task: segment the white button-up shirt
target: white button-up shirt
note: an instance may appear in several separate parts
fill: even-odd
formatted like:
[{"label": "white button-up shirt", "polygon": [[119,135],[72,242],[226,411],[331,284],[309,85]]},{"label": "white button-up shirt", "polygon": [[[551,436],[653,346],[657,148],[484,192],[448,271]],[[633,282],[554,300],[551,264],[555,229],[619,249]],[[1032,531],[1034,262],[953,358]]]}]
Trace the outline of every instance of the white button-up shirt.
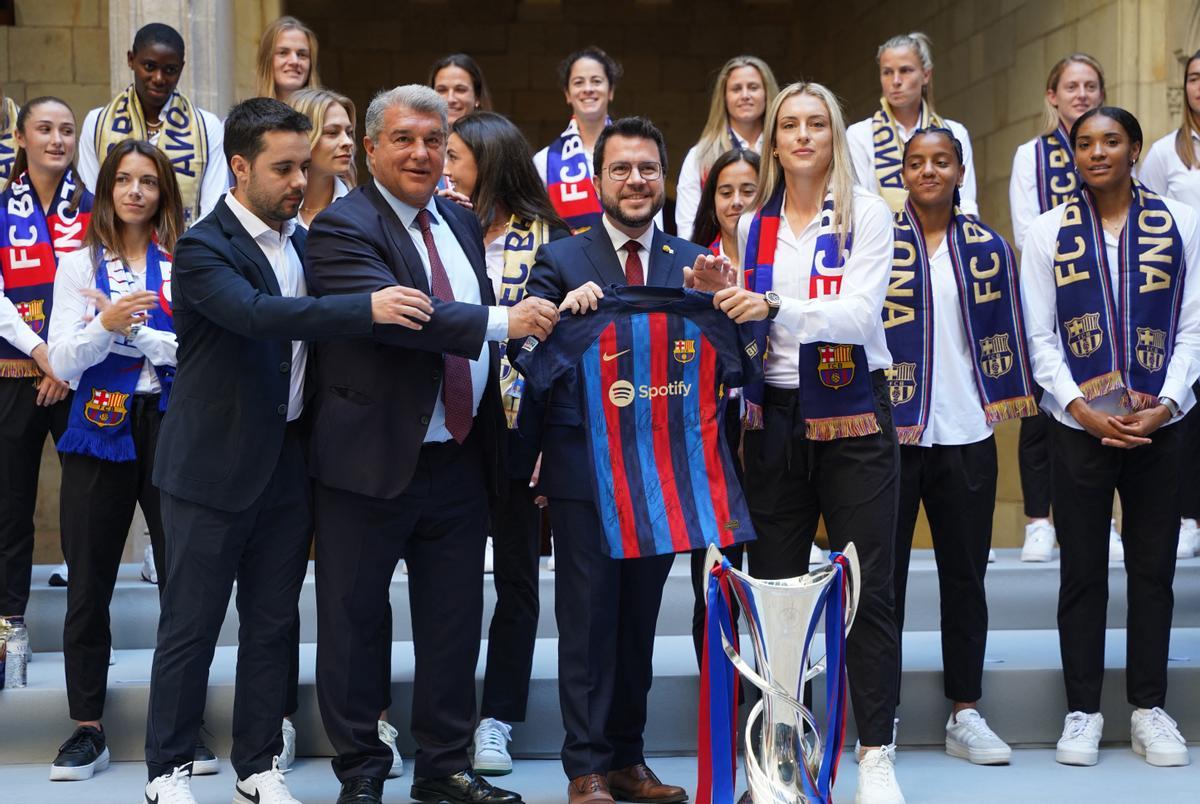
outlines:
[{"label": "white button-up shirt", "polygon": [[649,268],[652,255],[651,250],[655,229],[654,225],[648,226],[644,232],[637,238],[631,238],[626,234],[617,229],[610,220],[608,215],[603,215],[603,226],[616,253],[623,273],[629,252],[624,247],[631,239],[635,239],[639,246],[638,256],[642,264],[643,284],[649,284]]},{"label": "white button-up shirt", "polygon": [[1014,247],[1022,252],[1025,246],[1024,241],[1032,223],[1041,214],[1039,194],[1037,182],[1037,142],[1039,138],[1035,138],[1018,147],[1014,156],[1010,180],[1009,197]]},{"label": "white button-up shirt", "polygon": [[[1175,150],[1175,142],[1177,131],[1172,131],[1153,144],[1141,164],[1138,174],[1139,180],[1157,194],[1180,201],[1187,204],[1200,214],[1200,169],[1188,169]],[[1200,152],[1200,136],[1193,132],[1192,139],[1192,148]]]}]

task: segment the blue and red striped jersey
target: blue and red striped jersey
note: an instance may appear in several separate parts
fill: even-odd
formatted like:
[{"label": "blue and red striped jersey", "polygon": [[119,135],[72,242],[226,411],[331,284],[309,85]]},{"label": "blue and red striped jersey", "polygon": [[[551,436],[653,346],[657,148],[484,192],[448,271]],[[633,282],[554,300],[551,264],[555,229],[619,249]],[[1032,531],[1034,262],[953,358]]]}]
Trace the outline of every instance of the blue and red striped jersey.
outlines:
[{"label": "blue and red striped jersey", "polygon": [[755,538],[722,424],[729,390],[760,378],[762,360],[753,360],[754,345],[724,313],[714,309],[711,295],[689,290],[609,286],[595,311],[580,315],[564,315],[545,344],[529,338],[516,360],[530,394],[545,394],[565,372],[576,368],[579,407],[587,434],[594,496],[606,538],[605,553],[617,559],[691,551],[712,544],[724,547]]}]

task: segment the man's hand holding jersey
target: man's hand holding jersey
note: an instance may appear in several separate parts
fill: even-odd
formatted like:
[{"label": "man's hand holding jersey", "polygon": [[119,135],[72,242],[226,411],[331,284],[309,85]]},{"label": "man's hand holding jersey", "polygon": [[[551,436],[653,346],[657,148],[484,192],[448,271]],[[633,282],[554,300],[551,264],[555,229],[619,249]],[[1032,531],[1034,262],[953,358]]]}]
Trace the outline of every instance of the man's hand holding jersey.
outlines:
[{"label": "man's hand holding jersey", "polygon": [[527,296],[508,310],[508,339],[513,340],[532,336],[543,342],[548,338],[559,318],[559,311],[551,301],[537,297]]},{"label": "man's hand holding jersey", "polygon": [[714,307],[723,311],[736,323],[740,324],[767,319],[770,309],[764,295],[739,287],[729,287],[717,292],[714,297]]},{"label": "man's hand holding jersey", "polygon": [[596,310],[600,299],[605,295],[599,285],[590,281],[569,292],[557,309],[561,312],[569,312],[577,315]]}]

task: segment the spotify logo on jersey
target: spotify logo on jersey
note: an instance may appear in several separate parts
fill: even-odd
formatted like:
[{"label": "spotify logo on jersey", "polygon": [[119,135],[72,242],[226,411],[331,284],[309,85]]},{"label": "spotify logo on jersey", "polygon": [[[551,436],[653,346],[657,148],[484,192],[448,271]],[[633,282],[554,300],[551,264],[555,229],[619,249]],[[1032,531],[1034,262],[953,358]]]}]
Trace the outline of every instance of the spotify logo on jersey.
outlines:
[{"label": "spotify logo on jersey", "polygon": [[636,396],[645,399],[670,396],[684,396],[690,393],[693,385],[681,381],[677,381],[658,386],[641,385],[636,387],[627,380],[616,380],[609,388],[608,392],[609,400],[615,407],[622,408],[631,404]]},{"label": "spotify logo on jersey", "polygon": [[617,380],[609,387],[608,394],[610,402],[616,407],[621,408],[627,406],[633,402],[635,394],[635,387],[629,381],[623,380]]}]

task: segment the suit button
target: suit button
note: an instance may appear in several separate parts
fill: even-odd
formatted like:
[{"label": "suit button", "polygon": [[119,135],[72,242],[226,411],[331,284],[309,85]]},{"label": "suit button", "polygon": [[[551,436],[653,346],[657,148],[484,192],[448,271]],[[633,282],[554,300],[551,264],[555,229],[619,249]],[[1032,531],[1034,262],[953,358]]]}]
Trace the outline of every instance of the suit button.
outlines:
[{"label": "suit button", "polygon": [[434,370],[431,374],[431,379],[436,382],[441,380],[441,370]]},{"label": "suit button", "polygon": [[430,421],[430,417],[427,415],[422,415],[420,418],[420,422],[423,426],[427,426]]},{"label": "suit button", "polygon": [[277,408],[277,413],[280,415],[286,415],[288,408],[286,404],[280,404]]},{"label": "suit button", "polygon": [[288,373],[290,369],[290,362],[285,361],[280,364],[279,369],[281,373]]}]

